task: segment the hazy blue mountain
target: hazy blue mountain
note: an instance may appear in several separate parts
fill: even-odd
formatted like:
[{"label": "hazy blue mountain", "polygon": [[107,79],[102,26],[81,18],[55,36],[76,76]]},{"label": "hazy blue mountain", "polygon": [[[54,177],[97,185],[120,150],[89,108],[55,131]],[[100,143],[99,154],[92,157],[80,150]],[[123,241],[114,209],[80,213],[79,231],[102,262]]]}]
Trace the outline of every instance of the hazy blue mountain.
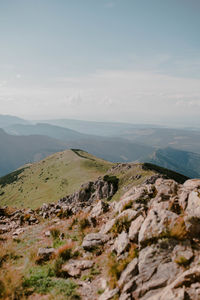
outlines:
[{"label": "hazy blue mountain", "polygon": [[30,122],[21,118],[15,116],[7,115],[0,115],[0,128],[4,128],[8,126],[10,126],[16,124],[30,124]]},{"label": "hazy blue mountain", "polygon": [[200,131],[189,130],[168,128],[139,128],[137,129],[133,129],[123,134],[122,137],[130,141],[130,142],[137,143],[154,147],[158,149],[161,148],[169,147],[181,150],[193,152],[200,154]]},{"label": "hazy blue mountain", "polygon": [[148,157],[146,157],[144,161],[147,162],[158,165],[165,168],[170,169],[177,172],[185,175],[192,178],[200,178],[200,155],[196,153],[185,151],[175,149],[168,147],[167,148],[161,149],[156,150],[155,152]]},{"label": "hazy blue mountain", "polygon": [[7,132],[7,133],[15,135],[44,135],[65,141],[82,140],[80,139],[88,138],[88,135],[85,135],[74,130],[53,125],[44,123],[37,123],[39,124],[31,125],[27,125],[17,124],[9,126],[3,129]]},{"label": "hazy blue mountain", "polygon": [[44,136],[39,135],[27,136],[17,136],[9,135],[0,128],[0,176],[10,172],[23,165],[27,163],[37,161],[47,156],[56,152],[65,150],[67,147],[67,145],[61,141],[57,140]]},{"label": "hazy blue mountain", "polygon": [[154,127],[152,128],[163,127],[161,126],[154,125],[140,124],[122,123],[118,122],[105,122],[85,121],[81,120],[65,119],[54,119],[50,120],[40,121],[41,122],[59,126],[71,129],[85,134],[89,134],[103,136],[118,136],[127,132],[132,129]]},{"label": "hazy blue mountain", "polygon": [[[73,137],[60,140],[44,135],[11,135],[0,129],[0,175],[3,175],[15,169],[24,164],[38,160],[48,155],[65,149],[76,148],[82,149],[89,152],[94,155],[97,155],[101,158],[115,162],[120,162],[135,161],[147,156],[153,152],[153,148],[151,147],[135,144],[121,138],[91,137],[80,138],[75,133],[74,140]],[[57,131],[50,131],[49,134],[53,135],[57,134]],[[64,129],[63,136],[66,130],[67,133],[74,133]],[[27,128],[32,129],[32,126],[27,126]],[[23,127],[25,132],[26,127]],[[55,130],[54,125],[53,128]]]}]

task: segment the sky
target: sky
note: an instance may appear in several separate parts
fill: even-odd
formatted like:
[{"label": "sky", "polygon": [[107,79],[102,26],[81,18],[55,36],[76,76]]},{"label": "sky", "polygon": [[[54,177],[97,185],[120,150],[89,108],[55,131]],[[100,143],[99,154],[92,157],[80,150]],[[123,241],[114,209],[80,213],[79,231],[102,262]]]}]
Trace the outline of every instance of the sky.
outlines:
[{"label": "sky", "polygon": [[68,118],[98,121],[112,121],[140,123],[195,125],[200,125],[200,36],[199,32],[200,24],[200,0],[0,0],[0,114],[8,114],[30,119]]}]

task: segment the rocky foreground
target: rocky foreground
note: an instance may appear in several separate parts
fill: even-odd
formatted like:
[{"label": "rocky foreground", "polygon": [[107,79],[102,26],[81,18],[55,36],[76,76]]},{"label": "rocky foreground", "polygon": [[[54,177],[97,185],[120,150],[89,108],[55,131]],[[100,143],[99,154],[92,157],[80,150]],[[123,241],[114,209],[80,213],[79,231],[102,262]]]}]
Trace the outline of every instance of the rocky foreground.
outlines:
[{"label": "rocky foreground", "polygon": [[[41,233],[47,240],[52,234],[52,225],[51,221],[58,225],[61,230],[57,238],[66,242],[65,249],[69,249],[67,256],[62,247],[57,249],[55,245],[39,247],[37,251],[36,264],[41,265],[51,263],[61,255],[63,260],[57,268],[54,276],[65,278],[72,278],[78,287],[79,297],[83,299],[96,299],[103,300],[114,299],[127,300],[131,299],[156,300],[190,299],[195,300],[200,299],[200,183],[200,179],[187,180],[184,184],[179,184],[173,180],[154,176],[141,185],[132,187],[121,197],[120,201],[108,201],[104,198],[111,198],[116,190],[116,182],[111,181],[107,178],[82,186],[79,192],[62,199],[56,204],[44,204],[38,211],[28,210],[9,211],[7,207],[0,210],[0,232],[2,238],[19,238],[28,227],[39,226],[43,225]],[[29,293],[22,296],[32,299],[42,298],[43,293],[37,294],[34,289]],[[80,240],[72,238],[74,232],[81,232]],[[68,237],[65,241],[65,235],[67,229],[63,232],[68,225]],[[70,249],[69,244],[75,240],[74,245]],[[40,298],[30,298],[35,294]],[[54,299],[62,299],[57,295]],[[98,273],[95,268],[98,264]]]}]

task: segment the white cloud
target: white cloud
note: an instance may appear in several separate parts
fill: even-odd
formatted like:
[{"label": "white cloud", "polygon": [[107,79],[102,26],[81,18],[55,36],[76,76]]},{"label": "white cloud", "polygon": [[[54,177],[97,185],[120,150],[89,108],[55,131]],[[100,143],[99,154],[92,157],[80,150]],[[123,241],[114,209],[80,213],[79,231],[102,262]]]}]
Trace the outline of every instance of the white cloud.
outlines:
[{"label": "white cloud", "polygon": [[149,121],[156,122],[163,118],[176,118],[187,117],[192,118],[192,114],[200,115],[199,108],[200,90],[200,79],[181,78],[158,74],[151,72],[141,72],[122,70],[100,70],[95,73],[86,76],[57,78],[45,85],[37,84],[30,86],[27,83],[22,86],[22,82],[16,82],[15,86],[8,83],[0,88],[0,99],[1,113],[7,113],[21,115],[27,115],[36,118],[63,117],[77,118],[81,119],[131,121],[132,122],[145,122]]}]

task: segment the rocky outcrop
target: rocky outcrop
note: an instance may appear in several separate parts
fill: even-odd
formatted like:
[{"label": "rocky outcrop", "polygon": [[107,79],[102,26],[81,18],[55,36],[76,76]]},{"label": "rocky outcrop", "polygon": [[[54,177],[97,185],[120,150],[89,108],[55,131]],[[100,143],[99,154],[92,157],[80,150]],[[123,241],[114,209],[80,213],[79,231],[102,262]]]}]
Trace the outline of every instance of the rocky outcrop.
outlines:
[{"label": "rocky outcrop", "polygon": [[[189,180],[182,184],[178,184],[174,180],[155,177],[139,186],[133,186],[117,201],[106,201],[113,194],[114,188],[112,181],[100,179],[96,182],[90,182],[82,187],[78,192],[61,200],[56,204],[44,204],[38,211],[27,211],[19,210],[8,213],[5,208],[0,210],[0,233],[4,234],[8,230],[12,230],[13,237],[22,234],[26,225],[33,225],[41,218],[56,218],[58,222],[65,222],[69,226],[71,216],[77,213],[72,220],[77,220],[73,233],[77,233],[78,245],[78,258],[74,254],[76,249],[73,245],[72,256],[60,266],[60,273],[67,277],[73,277],[80,288],[85,288],[83,299],[98,299],[103,300],[115,298],[122,300],[140,299],[145,300],[200,299],[200,270],[199,266],[200,254],[200,180]],[[55,252],[55,248],[40,248],[37,257],[37,262],[41,263],[51,259]],[[82,213],[89,223],[85,231],[80,226],[79,219]],[[43,239],[50,239],[52,235],[48,227],[43,229]],[[72,230],[69,234],[68,238],[72,238]],[[64,218],[62,221],[56,217]],[[93,269],[98,265],[98,270]]]},{"label": "rocky outcrop", "polygon": [[114,176],[109,176],[107,175],[102,178],[99,178],[97,181],[93,182],[89,182],[85,184],[82,185],[79,191],[73,194],[60,199],[58,203],[63,206],[63,204],[67,206],[71,206],[72,204],[71,209],[74,213],[83,208],[86,206],[90,206],[94,201],[104,199],[110,199],[116,192],[118,188],[118,179]]}]

